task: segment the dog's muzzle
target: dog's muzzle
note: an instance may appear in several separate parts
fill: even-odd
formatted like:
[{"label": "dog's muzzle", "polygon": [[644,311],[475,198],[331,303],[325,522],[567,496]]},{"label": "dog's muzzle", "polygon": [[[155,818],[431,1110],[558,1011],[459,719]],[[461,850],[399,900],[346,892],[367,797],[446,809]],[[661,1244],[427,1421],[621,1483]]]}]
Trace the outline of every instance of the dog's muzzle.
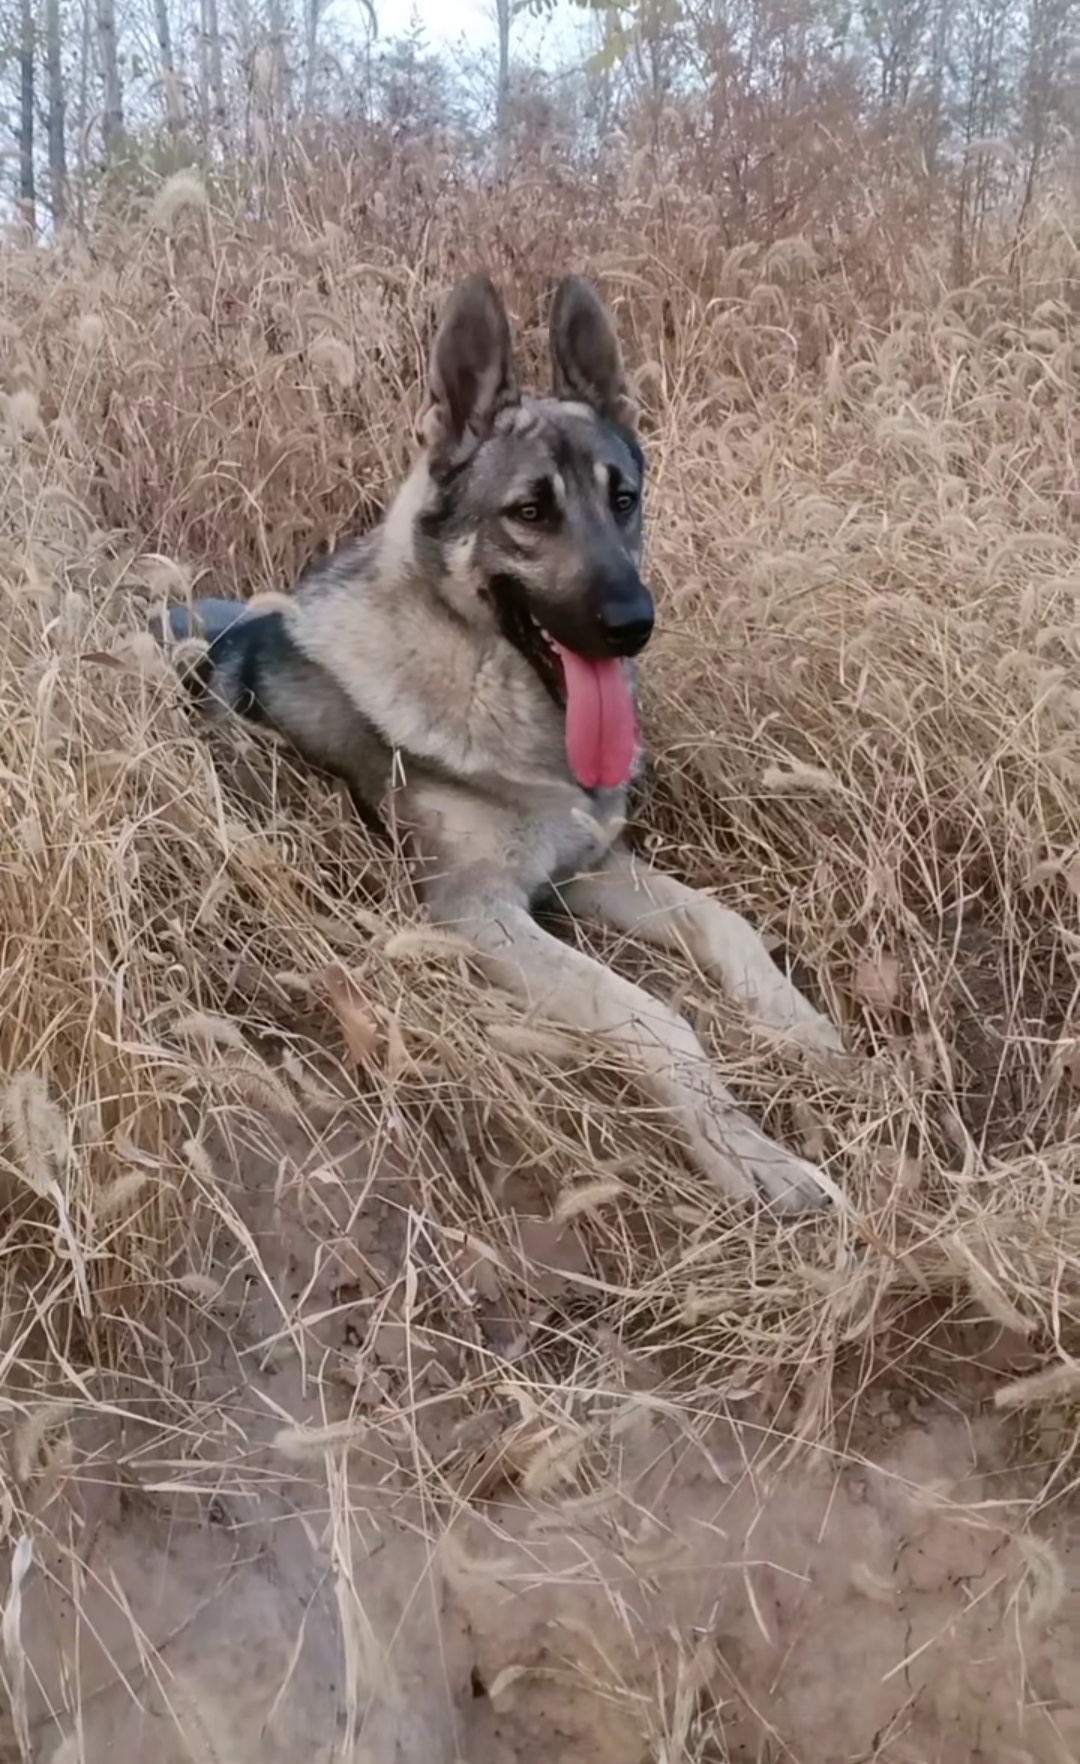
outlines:
[{"label": "dog's muzzle", "polygon": [[635,657],[645,648],[653,632],[655,616],[652,598],[639,580],[632,587],[624,586],[614,593],[609,592],[600,599],[597,610],[597,623],[604,652],[611,657]]}]

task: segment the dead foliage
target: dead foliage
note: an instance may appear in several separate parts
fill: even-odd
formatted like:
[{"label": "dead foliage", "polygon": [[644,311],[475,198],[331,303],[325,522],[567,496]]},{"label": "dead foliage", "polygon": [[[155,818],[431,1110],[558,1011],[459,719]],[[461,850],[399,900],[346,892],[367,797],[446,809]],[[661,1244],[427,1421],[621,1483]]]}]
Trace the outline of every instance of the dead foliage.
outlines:
[{"label": "dead foliage", "polygon": [[[752,1413],[768,1420],[767,1461],[812,1445],[843,1452],[862,1424],[861,1393],[877,1378],[975,1403],[963,1357],[996,1333],[1017,1346],[999,1403],[1024,1410],[1073,1391],[1080,1340],[1080,1205],[1076,1181],[1080,823],[1075,461],[1077,247],[1053,214],[1041,220],[1015,262],[948,292],[930,250],[913,241],[884,321],[804,242],[696,255],[633,191],[603,231],[560,218],[557,196],[463,193],[444,225],[393,190],[375,212],[359,169],[334,162],[295,180],[260,214],[233,213],[190,180],[88,242],[6,253],[0,449],[0,768],[2,1400],[13,1430],[2,1523],[35,1534],[68,1417],[136,1399],[142,1420],[183,1435],[187,1481],[245,1482],[209,1444],[199,1342],[235,1322],[252,1287],[274,1294],[280,1340],[308,1354],[319,1335],[304,1298],[267,1267],[221,1163],[267,1152],[279,1122],[301,1121],[326,1148],[345,1122],[394,1173],[385,1238],[365,1240],[363,1195],[342,1211],[334,1158],[276,1166],[273,1204],[299,1208],[333,1262],[348,1335],[318,1366],[344,1397],[317,1435],[283,1426],[277,1445],[296,1462],[349,1438],[357,1410],[423,1491],[426,1519],[504,1489],[597,1488],[625,1410],[643,1391],[673,1417]],[[847,1202],[828,1222],[785,1228],[738,1216],[679,1163],[664,1126],[593,1049],[534,1025],[475,982],[460,952],[418,923],[400,856],[373,847],[334,792],[245,735],[207,740],[141,626],[150,603],[198,583],[244,594],[282,588],[311,551],[375,516],[407,460],[431,318],[450,283],[478,261],[505,279],[526,351],[540,359],[542,300],[555,267],[586,262],[617,309],[646,414],[651,568],[662,616],[646,675],[657,789],[641,834],[689,881],[719,890],[804,964],[866,1059],[847,1077],[823,1076],[742,1039],[710,989],[637,952],[647,983],[681,993],[745,1099],[776,1131],[824,1160]],[[1075,1438],[1067,1428],[1032,1500],[1058,1498],[1072,1485]],[[427,1426],[452,1388],[452,1421]]]}]

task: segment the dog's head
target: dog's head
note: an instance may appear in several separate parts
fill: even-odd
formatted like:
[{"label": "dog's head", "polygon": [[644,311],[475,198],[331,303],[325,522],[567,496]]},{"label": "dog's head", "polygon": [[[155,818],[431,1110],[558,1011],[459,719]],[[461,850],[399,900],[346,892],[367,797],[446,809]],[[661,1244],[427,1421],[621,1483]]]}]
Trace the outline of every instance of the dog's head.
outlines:
[{"label": "dog's head", "polygon": [[419,522],[424,545],[437,551],[431,575],[455,610],[473,624],[490,620],[528,661],[553,697],[567,709],[567,755],[582,783],[608,785],[626,781],[636,740],[636,720],[626,664],[647,644],[653,628],[653,602],[639,575],[643,456],[634,431],[634,414],[613,323],[590,283],[574,275],[559,283],[549,323],[554,386],[550,396],[523,396],[516,387],[507,312],[490,281],[473,276],[455,290],[432,348],[425,430],[428,488]]}]

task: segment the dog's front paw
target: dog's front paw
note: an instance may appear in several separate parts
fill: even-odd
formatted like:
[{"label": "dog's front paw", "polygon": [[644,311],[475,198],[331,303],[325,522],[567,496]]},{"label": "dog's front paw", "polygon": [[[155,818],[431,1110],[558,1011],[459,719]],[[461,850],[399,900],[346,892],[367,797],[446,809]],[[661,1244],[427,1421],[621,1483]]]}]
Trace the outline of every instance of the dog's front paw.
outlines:
[{"label": "dog's front paw", "polygon": [[751,1025],[766,1030],[778,1041],[813,1052],[832,1056],[849,1057],[841,1032],[830,1019],[816,1009],[770,962],[771,971],[750,976],[737,1001]]},{"label": "dog's front paw", "polygon": [[748,1172],[758,1193],[772,1211],[787,1214],[801,1214],[820,1211],[831,1204],[832,1196],[816,1167],[759,1133],[756,1146],[752,1148],[748,1160]]},{"label": "dog's front paw", "polygon": [[754,1175],[757,1188],[771,1210],[785,1214],[803,1214],[822,1211],[832,1205],[832,1196],[822,1181],[820,1173],[812,1164],[774,1147],[779,1156],[772,1158],[761,1157],[755,1164]]},{"label": "dog's front paw", "polygon": [[693,1125],[690,1144],[698,1167],[710,1182],[737,1200],[764,1199],[770,1209],[783,1214],[801,1214],[820,1211],[832,1203],[832,1189],[815,1166],[769,1139],[742,1111],[734,1108],[711,1114]]},{"label": "dog's front paw", "polygon": [[806,1007],[806,1014],[780,1028],[779,1033],[793,1044],[808,1051],[847,1059],[851,1057],[840,1031],[829,1018],[818,1012],[803,1000]]}]

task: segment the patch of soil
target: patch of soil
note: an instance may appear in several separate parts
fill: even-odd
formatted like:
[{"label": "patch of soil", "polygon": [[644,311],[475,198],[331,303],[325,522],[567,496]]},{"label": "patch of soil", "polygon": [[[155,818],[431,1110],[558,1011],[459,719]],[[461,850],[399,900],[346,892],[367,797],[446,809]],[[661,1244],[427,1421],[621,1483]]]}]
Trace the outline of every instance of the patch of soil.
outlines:
[{"label": "patch of soil", "polygon": [[824,1452],[790,1472],[763,1469],[765,1439],[749,1425],[696,1427],[645,1392],[596,1392],[572,1427],[536,1432],[513,1335],[580,1265],[572,1238],[533,1213],[524,1190],[503,1197],[520,1212],[522,1269],[495,1282],[464,1246],[456,1262],[425,1239],[414,1183],[383,1145],[378,1157],[343,1130],[319,1135],[276,1124],[260,1155],[216,1147],[223,1202],[245,1256],[222,1230],[222,1292],[198,1353],[169,1377],[182,1424],[145,1414],[140,1384],[111,1392],[112,1410],[72,1423],[68,1469],[42,1484],[32,1563],[19,1589],[4,1587],[3,1670],[11,1714],[0,1757],[63,1764],[331,1764],[703,1764],[861,1760],[1060,1764],[1080,1749],[1080,1534],[1067,1513],[1026,1528],[1022,1483],[999,1425],[922,1402],[914,1420],[837,1459]]}]

